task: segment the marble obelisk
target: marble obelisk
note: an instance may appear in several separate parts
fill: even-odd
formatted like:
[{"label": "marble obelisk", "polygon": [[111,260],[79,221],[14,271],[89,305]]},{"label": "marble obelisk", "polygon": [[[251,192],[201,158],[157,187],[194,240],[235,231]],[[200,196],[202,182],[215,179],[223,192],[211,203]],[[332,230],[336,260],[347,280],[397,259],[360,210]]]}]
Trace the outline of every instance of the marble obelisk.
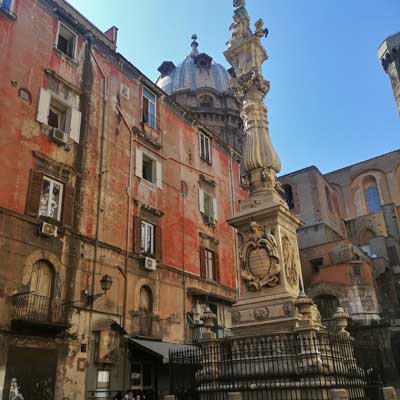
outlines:
[{"label": "marble obelisk", "polygon": [[261,19],[257,21],[253,32],[250,27],[250,19],[245,6],[245,0],[234,0],[234,21],[231,26],[232,36],[228,43],[228,47],[224,54],[231,67],[231,87],[242,108],[241,112],[246,138],[243,163],[246,174],[245,179],[250,191],[249,198],[241,203],[240,211],[227,222],[236,228],[241,239],[240,254],[241,281],[239,299],[232,309],[233,332],[238,335],[280,332],[292,332],[304,325],[305,320],[318,320],[318,315],[303,315],[298,309],[312,311],[318,314],[318,310],[302,291],[302,277],[296,230],[302,223],[288,208],[280,193],[280,186],[276,176],[281,167],[279,156],[274,149],[270,137],[267,118],[267,109],[263,101],[269,90],[269,82],[263,78],[262,64],[269,57],[260,40],[268,34]]}]

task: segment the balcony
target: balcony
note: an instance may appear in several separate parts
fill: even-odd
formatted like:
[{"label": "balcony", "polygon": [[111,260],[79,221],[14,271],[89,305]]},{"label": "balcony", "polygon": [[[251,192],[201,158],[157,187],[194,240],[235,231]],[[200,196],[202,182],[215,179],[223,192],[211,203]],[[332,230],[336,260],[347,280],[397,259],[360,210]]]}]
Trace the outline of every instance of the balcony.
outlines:
[{"label": "balcony", "polygon": [[11,297],[12,301],[12,307],[11,320],[13,328],[18,329],[25,329],[41,327],[44,329],[55,332],[60,332],[69,328],[70,327],[71,313],[70,306],[59,299],[45,296],[41,296],[30,292],[26,293],[17,294]]}]

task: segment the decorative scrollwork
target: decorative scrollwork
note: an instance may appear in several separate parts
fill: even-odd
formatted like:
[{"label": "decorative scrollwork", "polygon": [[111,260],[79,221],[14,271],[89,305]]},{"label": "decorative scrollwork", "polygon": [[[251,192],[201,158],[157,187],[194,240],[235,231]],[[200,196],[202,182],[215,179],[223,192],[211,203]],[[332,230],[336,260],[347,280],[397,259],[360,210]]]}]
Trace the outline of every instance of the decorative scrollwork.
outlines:
[{"label": "decorative scrollwork", "polygon": [[287,236],[284,236],[282,242],[282,246],[284,262],[287,282],[292,286],[295,286],[298,282],[298,276],[296,258],[295,254],[295,250],[290,240]]},{"label": "decorative scrollwork", "polygon": [[250,230],[243,235],[244,243],[241,251],[242,277],[249,291],[260,291],[264,286],[275,287],[279,282],[279,277],[281,269],[279,262],[278,248],[276,240],[270,229],[263,227],[254,221],[250,223]]}]

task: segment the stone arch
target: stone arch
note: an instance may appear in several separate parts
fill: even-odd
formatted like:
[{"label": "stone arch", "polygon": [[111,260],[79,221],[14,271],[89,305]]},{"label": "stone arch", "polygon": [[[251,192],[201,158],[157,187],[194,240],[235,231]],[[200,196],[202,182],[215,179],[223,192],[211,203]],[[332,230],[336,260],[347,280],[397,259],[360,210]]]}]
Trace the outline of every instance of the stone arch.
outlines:
[{"label": "stone arch", "polygon": [[370,187],[376,186],[376,190],[375,193],[378,193],[381,205],[390,202],[391,195],[390,194],[386,173],[379,169],[369,169],[364,171],[352,179],[351,187],[353,195],[353,201],[357,211],[357,216],[365,215],[365,214],[369,213],[367,201],[365,195],[365,191]]},{"label": "stone arch", "polygon": [[29,255],[25,261],[23,269],[22,284],[23,289],[29,290],[30,285],[33,271],[36,263],[42,260],[48,262],[52,267],[54,271],[54,284],[56,296],[63,298],[65,294],[65,288],[62,286],[65,281],[65,270],[62,264],[58,258],[52,253],[46,250],[41,249],[35,251]]},{"label": "stone arch", "polygon": [[339,297],[332,294],[319,294],[313,298],[313,300],[318,307],[322,320],[324,320],[331,319],[333,315],[336,311],[340,304]]},{"label": "stone arch", "polygon": [[158,287],[156,286],[155,282],[147,278],[140,278],[137,282],[135,287],[134,302],[134,311],[139,311],[140,303],[140,299],[141,291],[142,287],[146,287],[151,291],[152,295],[153,305],[152,310],[154,314],[158,314],[159,312],[159,301],[158,290],[157,292]]}]

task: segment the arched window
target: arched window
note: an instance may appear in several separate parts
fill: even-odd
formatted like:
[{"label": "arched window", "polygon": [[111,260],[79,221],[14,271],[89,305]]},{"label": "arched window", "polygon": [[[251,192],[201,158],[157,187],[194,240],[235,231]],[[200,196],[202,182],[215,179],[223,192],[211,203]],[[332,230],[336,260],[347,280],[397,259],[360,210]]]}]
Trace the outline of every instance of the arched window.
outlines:
[{"label": "arched window", "polygon": [[322,320],[326,320],[331,319],[333,315],[336,311],[339,306],[339,301],[337,297],[333,295],[325,294],[321,295],[319,295],[314,298],[314,301],[316,305],[317,305],[321,315]]},{"label": "arched window", "polygon": [[294,202],[293,193],[291,185],[287,184],[284,184],[282,187],[285,193],[286,201],[289,208],[289,209],[293,209],[294,207]]},{"label": "arched window", "polygon": [[142,286],[140,290],[140,294],[139,311],[142,313],[147,314],[151,314],[153,311],[153,297],[151,289],[147,286]]},{"label": "arched window", "polygon": [[33,265],[32,276],[31,275],[30,290],[35,294],[41,296],[49,297],[53,296],[53,268],[50,263],[44,260],[39,260]]},{"label": "arched window", "polygon": [[213,107],[214,105],[214,101],[212,97],[207,95],[202,95],[201,97],[200,95],[199,103],[201,107]]},{"label": "arched window", "polygon": [[381,211],[381,201],[378,188],[376,182],[375,178],[371,176],[364,178],[364,196],[368,214],[369,213]]},{"label": "arched window", "polygon": [[147,286],[142,286],[140,290],[139,309],[139,318],[138,331],[139,335],[149,337],[153,335],[153,295],[151,289]]}]

